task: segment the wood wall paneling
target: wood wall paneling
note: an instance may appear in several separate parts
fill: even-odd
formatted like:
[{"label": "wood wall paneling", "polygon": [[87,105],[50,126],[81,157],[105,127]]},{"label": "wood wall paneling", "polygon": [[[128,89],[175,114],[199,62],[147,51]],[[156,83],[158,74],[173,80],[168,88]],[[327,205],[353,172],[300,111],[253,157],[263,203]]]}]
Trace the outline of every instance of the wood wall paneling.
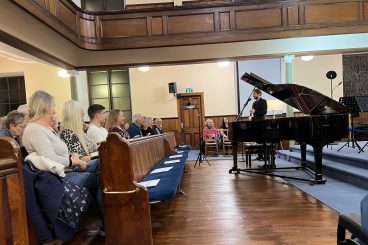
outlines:
[{"label": "wood wall paneling", "polygon": [[359,6],[359,2],[349,2],[345,3],[341,3],[321,4],[305,5],[305,24],[318,23],[326,23],[341,22],[358,21]]},{"label": "wood wall paneling", "polygon": [[52,15],[56,16],[56,5],[55,1],[58,1],[56,0],[49,0],[48,3],[48,10]]},{"label": "wood wall paneling", "polygon": [[47,9],[47,7],[46,0],[32,0],[34,1],[39,5],[45,9]]},{"label": "wood wall paneling", "polygon": [[298,6],[294,6],[292,7],[288,7],[287,10],[287,24],[290,25],[299,25],[299,8]]},{"label": "wood wall paneling", "polygon": [[230,26],[230,12],[222,12],[224,13],[220,13],[220,30],[223,31],[227,31],[231,29]]},{"label": "wood wall paneling", "polygon": [[130,19],[125,19],[105,20],[101,20],[101,27],[102,31],[101,36],[103,38],[109,38],[126,37],[130,37],[147,36],[147,25],[146,18],[134,18]]},{"label": "wood wall paneling", "polygon": [[62,22],[70,29],[74,32],[77,32],[76,16],[76,12],[75,12],[72,10],[61,1],[57,1],[57,6],[56,15],[58,19]]},{"label": "wood wall paneling", "polygon": [[[174,118],[162,118],[163,122],[163,128],[165,132],[172,132],[176,130],[179,131],[180,129],[180,123],[178,118],[176,117]],[[224,117],[226,117],[228,118],[230,122],[234,120],[235,119],[237,115],[217,115],[213,116],[205,116],[205,120],[210,119],[212,119],[216,128],[220,128]],[[190,120],[189,118],[189,114],[185,117],[184,115],[184,120]],[[197,119],[194,123],[197,125],[199,124],[198,120]],[[204,121],[203,124],[204,126]]]},{"label": "wood wall paneling", "polygon": [[[47,11],[42,7],[44,0],[10,0],[39,19],[79,47],[91,50],[103,50],[176,46],[245,41],[304,36],[311,36],[330,35],[368,32],[368,2],[364,0],[314,0],[292,1],[267,1],[261,4],[257,2],[239,2],[222,6],[199,8],[171,8],[156,10],[152,9],[148,11],[132,11],[101,13],[94,13],[84,12],[66,0],[51,0],[45,1]],[[92,25],[85,20],[95,20],[95,34],[91,31],[87,31],[87,26]],[[258,29],[252,35],[248,35],[252,29]],[[85,19],[79,23],[77,16]],[[176,34],[174,38],[169,34]]]},{"label": "wood wall paneling", "polygon": [[368,2],[363,2],[363,19],[364,21],[368,21]]},{"label": "wood wall paneling", "polygon": [[168,34],[177,34],[190,33],[209,32],[213,32],[215,29],[214,19],[214,15],[211,13],[207,14],[190,15],[172,16],[168,16]]},{"label": "wood wall paneling", "polygon": [[[193,134],[187,133],[186,132],[184,138],[185,136],[185,142],[193,142],[191,138],[191,135]],[[198,145],[198,143],[197,141],[195,145]]]},{"label": "wood wall paneling", "polygon": [[81,18],[80,19],[80,35],[86,37],[92,38],[96,36],[95,25],[95,21],[93,20],[89,20]]},{"label": "wood wall paneling", "polygon": [[164,132],[174,132],[176,129],[177,131],[181,128],[178,127],[178,122],[179,122],[178,118],[162,118],[162,123]]},{"label": "wood wall paneling", "polygon": [[152,20],[152,35],[162,35],[163,33],[163,18],[161,17],[153,17]]},{"label": "wood wall paneling", "polygon": [[236,12],[236,27],[238,30],[247,29],[270,27],[281,26],[282,23],[281,18],[282,20],[281,13],[281,8],[277,8],[275,9],[254,10],[250,11],[240,11]]}]

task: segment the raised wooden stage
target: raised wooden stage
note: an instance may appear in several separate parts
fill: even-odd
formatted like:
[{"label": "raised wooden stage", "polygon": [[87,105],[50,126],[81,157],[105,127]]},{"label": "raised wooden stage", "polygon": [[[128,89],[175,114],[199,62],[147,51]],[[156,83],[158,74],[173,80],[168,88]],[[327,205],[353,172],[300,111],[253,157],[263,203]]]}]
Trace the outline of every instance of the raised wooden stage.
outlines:
[{"label": "raised wooden stage", "polygon": [[[205,163],[193,170],[193,161],[186,167],[192,171],[183,175],[182,190],[186,192],[186,196],[178,194],[172,201],[151,205],[154,245],[172,244],[176,245],[183,244],[245,244],[249,245],[254,244],[260,245],[277,244],[336,244],[336,232],[338,213],[327,206],[284,181],[280,179],[272,180],[264,176],[254,176],[242,174],[236,175],[229,175],[228,170],[233,165],[232,161],[211,161],[211,168]],[[104,244],[104,240],[97,237],[89,236],[82,230],[76,236],[73,242],[67,244]]]}]

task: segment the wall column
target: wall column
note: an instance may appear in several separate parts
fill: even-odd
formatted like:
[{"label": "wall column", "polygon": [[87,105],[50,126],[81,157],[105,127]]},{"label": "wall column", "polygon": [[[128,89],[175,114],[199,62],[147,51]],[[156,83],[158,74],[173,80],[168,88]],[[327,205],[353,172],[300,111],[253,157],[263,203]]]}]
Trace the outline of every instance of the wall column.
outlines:
[{"label": "wall column", "polygon": [[78,94],[77,79],[75,76],[71,76],[70,79],[71,96],[71,99],[74,100],[78,101]]}]

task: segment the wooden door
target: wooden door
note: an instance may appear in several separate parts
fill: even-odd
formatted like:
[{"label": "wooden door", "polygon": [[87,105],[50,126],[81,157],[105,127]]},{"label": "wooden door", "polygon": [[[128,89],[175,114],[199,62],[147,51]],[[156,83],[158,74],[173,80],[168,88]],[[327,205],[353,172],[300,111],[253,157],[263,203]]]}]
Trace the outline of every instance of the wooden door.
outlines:
[{"label": "wooden door", "polygon": [[179,115],[178,115],[181,132],[182,141],[186,144],[190,144],[192,147],[192,149],[199,149],[200,137],[202,133],[204,122],[204,100],[203,93],[187,93],[183,94],[178,94],[177,98],[178,110]]}]

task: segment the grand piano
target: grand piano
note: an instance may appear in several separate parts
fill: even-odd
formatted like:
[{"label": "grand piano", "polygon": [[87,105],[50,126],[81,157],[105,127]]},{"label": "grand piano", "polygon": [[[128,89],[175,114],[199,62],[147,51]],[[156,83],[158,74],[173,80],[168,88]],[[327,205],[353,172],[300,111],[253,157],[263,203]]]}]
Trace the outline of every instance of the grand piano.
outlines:
[{"label": "grand piano", "polygon": [[[309,181],[314,184],[321,184],[325,183],[322,174],[322,150],[324,146],[334,141],[337,141],[348,136],[349,118],[349,109],[340,103],[314,90],[300,85],[292,84],[273,84],[254,74],[245,73],[241,78],[244,81],[297,109],[305,115],[301,117],[288,117],[271,119],[267,119],[259,121],[235,121],[230,124],[229,137],[232,142],[233,150],[233,166],[229,171],[229,173],[244,171],[254,173],[260,173],[275,176],[286,177],[288,176],[277,175],[274,170],[270,170],[266,168],[260,172],[253,169],[242,169],[238,168],[237,160],[237,154],[238,142],[250,142],[255,141],[264,144],[266,150],[266,144],[279,142],[282,140],[294,140],[298,141],[301,147],[301,164],[299,168],[306,170],[312,174],[313,178],[307,179],[294,178],[294,179],[305,180]],[[314,165],[310,169],[306,163],[306,145],[309,144],[314,148]]]}]

